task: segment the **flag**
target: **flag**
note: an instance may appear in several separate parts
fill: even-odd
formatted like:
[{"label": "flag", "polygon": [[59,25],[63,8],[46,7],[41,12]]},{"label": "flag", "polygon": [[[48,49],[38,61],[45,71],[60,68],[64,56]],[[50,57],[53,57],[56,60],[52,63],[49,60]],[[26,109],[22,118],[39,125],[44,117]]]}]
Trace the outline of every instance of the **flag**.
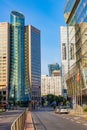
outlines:
[{"label": "flag", "polygon": [[80,73],[78,73],[77,76],[77,82],[80,82]]}]

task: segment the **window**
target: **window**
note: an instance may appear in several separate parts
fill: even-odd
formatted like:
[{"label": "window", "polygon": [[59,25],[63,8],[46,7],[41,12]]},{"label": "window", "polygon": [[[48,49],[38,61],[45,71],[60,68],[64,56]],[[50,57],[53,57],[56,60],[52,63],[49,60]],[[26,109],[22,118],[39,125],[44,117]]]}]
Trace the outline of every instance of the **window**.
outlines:
[{"label": "window", "polygon": [[3,91],[3,95],[6,95],[6,91]]},{"label": "window", "polygon": [[66,44],[64,42],[62,45],[62,59],[65,60],[66,60]]},{"label": "window", "polygon": [[72,42],[70,45],[70,59],[73,60],[74,58],[74,44]]}]

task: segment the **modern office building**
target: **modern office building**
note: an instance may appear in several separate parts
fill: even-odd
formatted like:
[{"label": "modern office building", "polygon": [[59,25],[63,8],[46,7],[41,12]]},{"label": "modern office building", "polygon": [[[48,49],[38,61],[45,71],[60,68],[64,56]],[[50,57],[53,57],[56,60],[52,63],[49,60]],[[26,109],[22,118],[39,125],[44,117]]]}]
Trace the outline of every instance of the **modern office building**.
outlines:
[{"label": "modern office building", "polygon": [[[62,76],[62,86],[63,94],[64,96],[68,93],[63,93],[65,92],[66,92],[67,88],[65,76],[68,72],[69,67],[73,67],[72,66],[75,62],[76,61],[75,54],[75,39],[73,38],[72,40],[72,38],[75,33],[75,29],[72,25],[72,27],[68,27],[68,28],[67,30],[67,26],[61,26],[60,29],[60,34],[61,38],[60,36],[61,42],[61,66],[62,74],[61,72]],[[69,37],[68,34],[68,30],[69,32]],[[68,40],[67,38],[68,36]]]},{"label": "modern office building", "polygon": [[49,72],[49,76],[52,76],[52,72],[56,70],[59,70],[60,68],[58,63],[54,63],[56,64],[49,64],[48,67]]},{"label": "modern office building", "polygon": [[42,75],[41,78],[41,96],[46,96],[44,95],[52,94],[57,96],[62,95],[62,91],[61,82],[61,76],[60,75],[58,76],[54,76]]},{"label": "modern office building", "polygon": [[68,72],[68,73],[66,77],[67,86],[68,88],[68,92],[70,97],[74,97],[72,98],[76,101],[75,102],[81,105],[84,101],[85,104],[87,101],[86,102],[87,96],[87,46],[86,48],[87,44],[87,16],[86,18],[87,14],[87,1],[85,0],[68,0],[66,3],[65,9],[64,11],[64,15],[65,19],[68,29],[68,38],[70,34],[69,29],[69,27],[71,27],[75,28],[75,32],[71,39],[75,39],[75,44],[76,50],[75,54],[76,58],[76,62],[72,65],[72,69],[70,66]]},{"label": "modern office building", "polygon": [[10,38],[10,27],[9,23],[5,22],[1,23],[0,24],[0,94],[4,97],[2,99],[2,103],[7,103],[8,99],[8,91],[9,77],[9,54],[10,40],[9,42]]},{"label": "modern office building", "polygon": [[[27,47],[25,47],[27,51],[25,52],[26,58],[27,66],[29,66],[29,71],[28,69],[29,73],[29,77],[30,81],[29,80],[30,84],[30,89],[31,99],[35,101],[40,101],[41,93],[41,52],[40,37],[40,30],[39,30],[36,28],[30,25],[28,26],[26,26],[25,29],[25,38],[26,36],[25,41],[25,46]],[[26,70],[27,72],[27,69]]]},{"label": "modern office building", "polygon": [[24,46],[24,33],[25,19],[23,14],[15,11],[12,11],[10,17],[10,75],[9,92],[9,100],[13,98],[14,98],[15,101],[28,101],[29,96],[29,92],[27,86],[25,84],[25,56],[24,51],[25,53]]},{"label": "modern office building", "polygon": [[0,94],[4,95],[3,96],[2,102],[8,103],[6,102],[9,101],[9,103],[14,104],[19,102],[24,104],[24,103],[30,101],[28,100],[40,101],[41,93],[41,56],[40,37],[40,30],[39,30],[34,27],[30,25],[29,26],[25,26],[25,18],[23,14],[16,11],[12,11],[10,17],[10,24],[8,23],[0,23]]}]

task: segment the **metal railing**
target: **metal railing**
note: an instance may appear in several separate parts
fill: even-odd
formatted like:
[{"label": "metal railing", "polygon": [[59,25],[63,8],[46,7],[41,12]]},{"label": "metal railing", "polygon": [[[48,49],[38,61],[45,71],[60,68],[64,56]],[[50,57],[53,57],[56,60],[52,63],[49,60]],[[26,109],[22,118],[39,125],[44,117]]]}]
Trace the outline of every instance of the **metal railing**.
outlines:
[{"label": "metal railing", "polygon": [[13,122],[11,126],[11,130],[24,130],[25,123],[26,115],[26,110],[21,114],[20,114],[18,118]]}]

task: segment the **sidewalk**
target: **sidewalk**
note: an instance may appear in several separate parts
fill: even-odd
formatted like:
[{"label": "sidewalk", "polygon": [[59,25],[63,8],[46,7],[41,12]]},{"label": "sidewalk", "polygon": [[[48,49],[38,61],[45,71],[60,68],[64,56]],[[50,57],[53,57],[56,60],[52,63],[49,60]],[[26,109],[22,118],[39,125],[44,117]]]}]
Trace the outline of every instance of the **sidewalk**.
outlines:
[{"label": "sidewalk", "polygon": [[76,116],[81,117],[87,121],[87,112],[77,112],[73,110],[71,110],[69,114],[72,116]]},{"label": "sidewalk", "polygon": [[27,113],[25,124],[25,129],[23,130],[34,130],[34,127],[32,119],[31,112],[29,110]]}]

